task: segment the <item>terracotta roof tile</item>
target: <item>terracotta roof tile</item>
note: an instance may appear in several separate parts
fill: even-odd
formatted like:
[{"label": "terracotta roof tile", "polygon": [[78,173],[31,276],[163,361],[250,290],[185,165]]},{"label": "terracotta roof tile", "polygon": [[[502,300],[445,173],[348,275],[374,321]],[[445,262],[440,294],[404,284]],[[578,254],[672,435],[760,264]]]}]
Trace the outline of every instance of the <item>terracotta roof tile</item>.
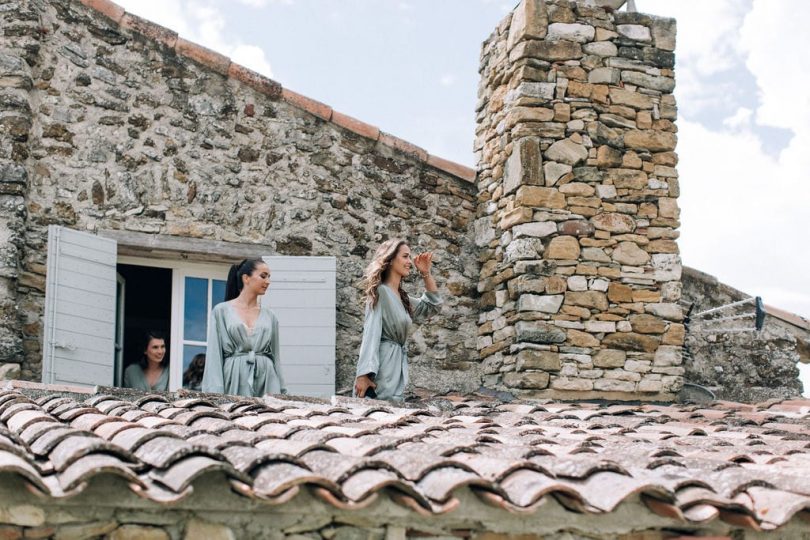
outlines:
[{"label": "terracotta roof tile", "polygon": [[[187,497],[198,478],[212,473],[243,496],[283,505],[304,488],[326,504],[353,511],[366,506],[382,494],[411,511],[426,515],[447,512],[461,504],[456,495],[465,489],[507,513],[539,512],[550,497],[574,512],[609,513],[626,499],[639,496],[650,512],[685,522],[706,523],[717,520],[768,531],[810,511],[810,406],[803,400],[748,406],[718,402],[709,407],[683,406],[503,403],[471,399],[448,401],[450,410],[401,408],[376,402],[336,398],[334,402],[282,400],[277,398],[238,399],[220,403],[196,398],[172,401],[165,396],[113,396],[65,394],[39,387],[37,399],[28,398],[27,390],[0,390],[0,473],[16,475],[46,495],[60,497],[82,490],[95,475],[114,475],[124,479],[132,492],[166,504]],[[770,421],[758,425],[750,416],[765,417]]]}]

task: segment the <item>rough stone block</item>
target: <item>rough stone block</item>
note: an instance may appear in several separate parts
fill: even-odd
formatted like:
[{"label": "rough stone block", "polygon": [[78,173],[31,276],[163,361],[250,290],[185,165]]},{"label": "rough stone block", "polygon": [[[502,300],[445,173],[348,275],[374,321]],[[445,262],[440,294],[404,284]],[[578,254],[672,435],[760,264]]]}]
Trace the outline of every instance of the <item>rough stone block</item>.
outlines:
[{"label": "rough stone block", "polygon": [[553,325],[537,321],[518,321],[515,325],[517,341],[542,344],[550,344],[563,343],[566,339],[566,335],[565,331]]},{"label": "rough stone block", "polygon": [[579,258],[581,252],[579,242],[573,236],[558,236],[551,240],[546,251],[546,258],[550,259],[567,260],[575,260]]},{"label": "rough stone block", "polygon": [[537,311],[545,313],[557,313],[562,305],[563,299],[563,295],[546,295],[524,294],[518,298],[517,307],[518,311]]},{"label": "rough stone block", "polygon": [[595,33],[595,28],[589,25],[578,23],[553,23],[548,26],[547,40],[551,41],[560,40],[566,40],[579,43],[586,43],[593,40]]},{"label": "rough stone block", "polygon": [[626,351],[621,350],[602,349],[593,358],[593,364],[595,367],[608,368],[619,368],[623,367],[626,361]]},{"label": "rough stone block", "polygon": [[557,371],[561,369],[560,357],[558,353],[549,351],[541,351],[529,349],[524,349],[518,353],[516,367],[517,371],[534,370]]},{"label": "rough stone block", "polygon": [[519,373],[513,372],[504,374],[504,383],[507,387],[525,389],[543,389],[548,387],[550,375],[546,372],[523,372]]}]

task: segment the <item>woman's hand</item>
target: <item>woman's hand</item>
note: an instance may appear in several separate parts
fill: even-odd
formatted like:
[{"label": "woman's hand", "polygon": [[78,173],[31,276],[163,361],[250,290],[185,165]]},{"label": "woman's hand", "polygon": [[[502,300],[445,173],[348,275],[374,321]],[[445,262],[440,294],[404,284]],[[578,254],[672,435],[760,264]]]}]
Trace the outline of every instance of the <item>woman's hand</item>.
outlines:
[{"label": "woman's hand", "polygon": [[369,388],[376,389],[376,385],[371,378],[367,375],[363,375],[356,378],[355,385],[355,393],[357,397],[363,398]]},{"label": "woman's hand", "polygon": [[415,266],[419,272],[423,277],[430,275],[432,264],[432,259],[433,255],[432,252],[424,252],[416,256],[413,260]]}]

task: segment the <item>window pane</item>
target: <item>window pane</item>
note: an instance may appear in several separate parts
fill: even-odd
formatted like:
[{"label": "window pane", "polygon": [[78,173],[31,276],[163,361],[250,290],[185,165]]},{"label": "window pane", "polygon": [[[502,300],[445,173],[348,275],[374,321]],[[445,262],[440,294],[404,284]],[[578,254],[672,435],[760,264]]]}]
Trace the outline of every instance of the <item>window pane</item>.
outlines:
[{"label": "window pane", "polygon": [[200,354],[204,355],[206,351],[206,347],[197,345],[185,345],[183,348],[183,388],[198,389],[199,385],[201,381],[204,368],[204,360],[198,364],[196,363],[190,371],[189,366],[196,355]]},{"label": "window pane", "polygon": [[186,342],[190,340],[197,341],[206,341],[207,327],[207,307],[208,279],[185,277],[184,325],[184,333],[183,338]]},{"label": "window pane", "polygon": [[212,307],[224,301],[225,295],[226,281],[222,280],[218,280],[214,279],[212,282]]}]

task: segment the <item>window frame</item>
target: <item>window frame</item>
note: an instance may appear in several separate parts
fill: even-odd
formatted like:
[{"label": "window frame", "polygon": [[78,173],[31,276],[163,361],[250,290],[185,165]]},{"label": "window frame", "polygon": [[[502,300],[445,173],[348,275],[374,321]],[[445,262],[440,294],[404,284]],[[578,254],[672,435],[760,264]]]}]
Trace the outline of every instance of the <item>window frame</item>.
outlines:
[{"label": "window frame", "polygon": [[170,348],[172,356],[170,360],[170,370],[169,391],[175,391],[182,388],[182,360],[184,341],[191,341],[184,339],[185,277],[201,278],[209,280],[209,286],[207,311],[209,314],[212,306],[210,279],[227,280],[229,265],[222,263],[211,263],[193,262],[182,260],[157,259],[133,256],[118,255],[117,264],[163,268],[172,270],[172,292],[170,316]]}]

